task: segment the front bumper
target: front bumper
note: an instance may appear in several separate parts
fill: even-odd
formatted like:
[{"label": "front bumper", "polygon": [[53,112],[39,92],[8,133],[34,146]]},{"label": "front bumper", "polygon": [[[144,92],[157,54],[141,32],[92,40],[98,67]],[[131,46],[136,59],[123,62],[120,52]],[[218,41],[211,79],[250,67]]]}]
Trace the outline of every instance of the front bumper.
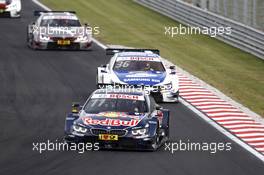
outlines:
[{"label": "front bumper", "polygon": [[65,140],[68,142],[81,143],[85,143],[89,142],[94,143],[99,143],[99,149],[112,149],[139,150],[153,150],[153,149],[152,145],[154,141],[152,137],[149,137],[138,139],[130,137],[119,137],[117,141],[103,141],[98,139],[98,136],[79,136],[71,134],[65,136]]},{"label": "front bumper", "polygon": [[64,50],[88,50],[90,49],[92,45],[92,41],[90,42],[82,42],[84,43],[72,42],[71,44],[67,45],[58,45],[57,42],[54,42],[50,41],[48,42],[35,42],[36,49],[47,50],[59,49]]}]

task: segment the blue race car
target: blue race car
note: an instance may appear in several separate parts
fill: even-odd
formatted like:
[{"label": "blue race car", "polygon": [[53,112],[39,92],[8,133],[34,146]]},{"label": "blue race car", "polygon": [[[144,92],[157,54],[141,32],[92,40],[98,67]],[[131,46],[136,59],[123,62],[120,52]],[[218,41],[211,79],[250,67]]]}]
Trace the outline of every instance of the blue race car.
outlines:
[{"label": "blue race car", "polygon": [[82,107],[78,103],[74,103],[72,107],[72,112],[67,116],[65,126],[65,140],[70,143],[73,142],[77,143],[84,142],[99,143],[99,147],[102,149],[108,148],[113,149],[127,149],[150,150],[156,150],[166,142],[169,138],[169,110],[163,108],[156,104],[152,96],[147,95],[142,91],[136,91],[132,92],[126,89],[98,89],[90,96]]},{"label": "blue race car", "polygon": [[164,61],[159,55],[159,50],[147,49],[106,49],[106,55],[113,55],[108,64],[98,67],[97,72],[97,88],[104,88],[107,86],[133,86],[144,89],[148,93],[152,94],[157,102],[178,102],[179,90],[179,81],[174,66],[168,66],[162,61]]}]

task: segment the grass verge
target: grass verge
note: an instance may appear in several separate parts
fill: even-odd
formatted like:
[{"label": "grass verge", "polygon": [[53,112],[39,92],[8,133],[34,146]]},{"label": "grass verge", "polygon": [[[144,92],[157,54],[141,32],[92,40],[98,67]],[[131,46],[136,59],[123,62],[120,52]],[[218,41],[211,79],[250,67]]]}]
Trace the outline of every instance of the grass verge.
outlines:
[{"label": "grass verge", "polygon": [[130,0],[64,0],[42,0],[43,3],[56,10],[75,10],[83,22],[88,22],[93,26],[100,26],[100,34],[94,37],[105,43],[123,45],[134,47],[157,48],[161,51],[161,55],[204,81],[220,90],[227,95],[261,115],[264,116],[264,61],[258,58],[210,37],[202,35],[178,35],[173,38],[165,35],[165,26],[177,26],[180,24],[171,19],[139,5]]}]

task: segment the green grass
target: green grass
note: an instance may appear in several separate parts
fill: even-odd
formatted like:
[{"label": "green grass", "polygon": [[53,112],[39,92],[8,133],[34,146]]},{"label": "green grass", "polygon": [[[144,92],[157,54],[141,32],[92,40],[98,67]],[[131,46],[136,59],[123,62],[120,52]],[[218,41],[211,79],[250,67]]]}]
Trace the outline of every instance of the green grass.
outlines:
[{"label": "green grass", "polygon": [[179,24],[171,19],[139,5],[129,0],[47,0],[41,0],[47,5],[53,9],[60,10],[75,10],[83,22],[87,22],[93,26],[100,26],[100,34],[94,37],[107,44],[113,44],[124,45],[134,47],[153,48],[157,48],[161,50],[161,55],[196,76],[225,93],[227,95],[263,116],[264,116],[264,61],[258,58],[210,37],[202,35],[178,35],[173,38],[165,35],[165,26],[178,26]]}]

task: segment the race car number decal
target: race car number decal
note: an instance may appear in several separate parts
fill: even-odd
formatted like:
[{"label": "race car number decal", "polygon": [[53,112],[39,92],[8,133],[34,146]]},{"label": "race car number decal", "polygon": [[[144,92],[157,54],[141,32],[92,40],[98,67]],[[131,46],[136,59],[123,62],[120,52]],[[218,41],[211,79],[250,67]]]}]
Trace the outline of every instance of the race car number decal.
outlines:
[{"label": "race car number decal", "polygon": [[133,95],[121,94],[95,94],[90,98],[94,99],[99,98],[103,98],[116,99],[120,99],[135,100],[144,101],[144,96]]},{"label": "race car number decal", "polygon": [[130,61],[117,61],[115,67],[117,69],[121,68],[125,68],[129,67],[130,63]]},{"label": "race car number decal", "polygon": [[94,125],[111,126],[123,126],[132,127],[137,125],[140,121],[141,120],[134,120],[136,119],[128,120],[112,119],[99,120],[90,118],[91,117],[83,117],[82,119],[84,124],[89,125]]}]

